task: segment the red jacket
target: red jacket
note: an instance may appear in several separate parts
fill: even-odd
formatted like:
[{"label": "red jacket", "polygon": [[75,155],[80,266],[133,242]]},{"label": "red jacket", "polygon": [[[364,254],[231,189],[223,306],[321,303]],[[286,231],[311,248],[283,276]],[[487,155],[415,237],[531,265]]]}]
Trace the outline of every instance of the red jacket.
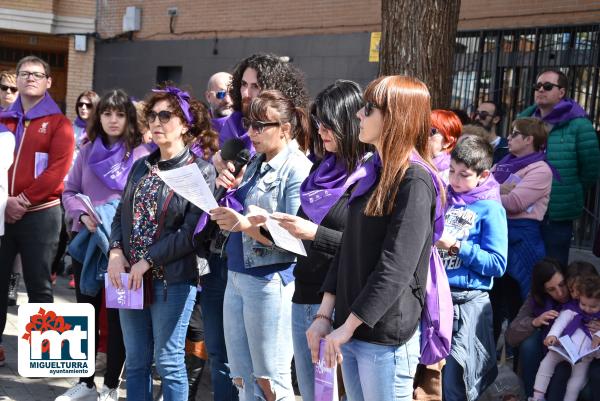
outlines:
[{"label": "red jacket", "polygon": [[[28,211],[45,209],[59,204],[64,185],[63,181],[71,166],[74,149],[74,134],[71,122],[62,113],[38,118],[30,121],[25,121],[25,128],[20,145],[15,148],[14,162],[9,171],[9,196],[22,196],[31,203]],[[17,124],[17,119],[5,118],[0,120],[11,132],[15,132]],[[36,178],[36,153],[39,161],[47,157],[47,169],[39,165]]]}]

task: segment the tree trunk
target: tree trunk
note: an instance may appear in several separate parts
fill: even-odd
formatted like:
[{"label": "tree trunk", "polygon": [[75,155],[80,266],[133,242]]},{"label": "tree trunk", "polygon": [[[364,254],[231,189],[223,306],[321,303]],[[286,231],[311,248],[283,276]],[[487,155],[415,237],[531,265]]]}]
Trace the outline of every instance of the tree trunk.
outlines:
[{"label": "tree trunk", "polygon": [[460,8],[460,0],[382,0],[382,30],[379,71],[381,75],[394,75],[399,74],[410,75],[418,78],[426,84],[430,90],[433,108],[449,108],[451,96],[456,33]]}]

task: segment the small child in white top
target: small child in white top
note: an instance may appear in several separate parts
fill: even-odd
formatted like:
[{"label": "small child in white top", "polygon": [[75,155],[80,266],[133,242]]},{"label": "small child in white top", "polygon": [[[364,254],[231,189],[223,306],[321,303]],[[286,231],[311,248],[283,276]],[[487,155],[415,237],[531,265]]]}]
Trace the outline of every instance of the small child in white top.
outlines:
[{"label": "small child in white top", "polygon": [[[600,346],[600,332],[591,333],[586,324],[591,320],[600,318],[600,276],[583,276],[578,282],[579,301],[567,306],[562,310],[552,326],[547,337],[544,341],[544,345],[548,346],[559,345],[559,337],[568,335],[577,347],[579,353]],[[554,350],[550,349],[540,364],[534,386],[534,396],[530,400],[536,401],[543,400],[549,383],[557,364],[565,360],[563,356]],[[580,391],[586,383],[589,365],[596,355],[591,354],[574,364],[568,381],[564,401],[576,401]]]}]

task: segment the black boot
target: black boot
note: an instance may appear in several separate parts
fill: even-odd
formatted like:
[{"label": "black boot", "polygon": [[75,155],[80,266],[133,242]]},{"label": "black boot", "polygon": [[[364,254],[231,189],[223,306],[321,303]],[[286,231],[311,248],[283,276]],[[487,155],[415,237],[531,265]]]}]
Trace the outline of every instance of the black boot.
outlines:
[{"label": "black boot", "polygon": [[189,394],[188,401],[194,401],[200,384],[202,375],[206,362],[206,360],[198,357],[193,354],[185,354],[185,361],[188,378]]},{"label": "black boot", "polygon": [[21,273],[11,273],[11,275],[9,279],[8,294],[8,306],[16,306],[17,302],[17,295],[18,297],[17,290],[19,284],[20,274]]}]

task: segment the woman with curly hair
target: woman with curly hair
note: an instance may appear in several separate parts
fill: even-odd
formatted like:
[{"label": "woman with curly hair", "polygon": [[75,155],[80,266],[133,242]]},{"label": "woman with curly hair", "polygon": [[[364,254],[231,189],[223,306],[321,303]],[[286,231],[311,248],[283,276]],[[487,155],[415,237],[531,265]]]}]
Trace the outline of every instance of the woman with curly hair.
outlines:
[{"label": "woman with curly hair", "polygon": [[209,186],[214,188],[215,172],[212,166],[189,150],[192,142],[202,134],[206,116],[204,107],[187,93],[177,88],[168,86],[163,89],[154,91],[147,101],[145,110],[154,143],[158,146],[157,150],[133,165],[112,225],[109,256],[108,277],[115,288],[122,288],[120,273],[129,272],[128,288],[136,290],[144,285],[144,306],[143,310],[121,309],[120,314],[126,351],[127,391],[129,400],[152,400],[152,384],[151,369],[153,359],[161,377],[164,400],[186,400],[188,396],[188,381],[184,360],[184,350],[187,327],[196,297],[198,277],[198,258],[192,239],[193,233],[202,211],[169,188],[159,177],[158,172],[175,169],[194,163],[198,166]]}]

